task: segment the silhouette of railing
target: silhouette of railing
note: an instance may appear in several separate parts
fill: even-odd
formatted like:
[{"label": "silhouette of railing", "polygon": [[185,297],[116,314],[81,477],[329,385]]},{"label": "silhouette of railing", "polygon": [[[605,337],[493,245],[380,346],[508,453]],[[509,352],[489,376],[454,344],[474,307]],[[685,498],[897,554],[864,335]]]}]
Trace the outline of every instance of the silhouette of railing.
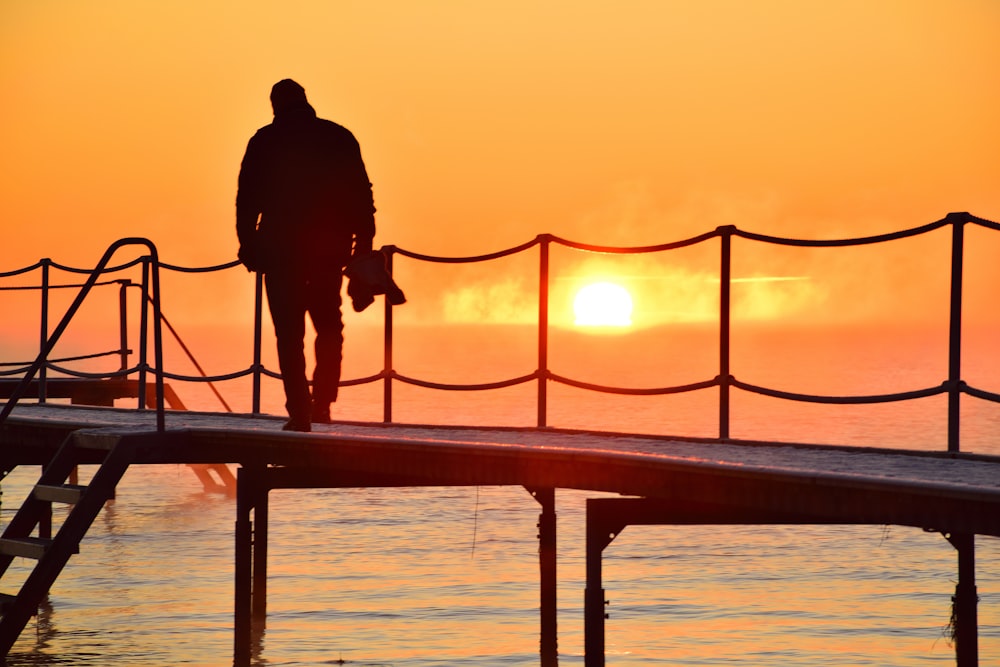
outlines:
[{"label": "silhouette of railing", "polygon": [[[37,357],[25,370],[20,382],[0,411],[0,425],[4,422],[20,399],[24,397],[32,381],[39,375],[40,400],[45,401],[45,371],[53,369],[79,376],[92,378],[123,377],[135,373],[139,375],[139,406],[144,409],[146,402],[146,373],[152,369],[147,362],[147,344],[148,310],[145,306],[148,301],[153,313],[154,365],[157,430],[165,430],[164,405],[162,339],[160,296],[159,263],[157,250],[152,242],[143,238],[124,238],[112,244],[82,285],[76,297],[55,329],[48,334],[49,269],[56,264],[48,260],[42,260],[35,265],[20,270],[3,273],[0,277],[16,275],[41,267],[42,271],[42,330],[40,351]],[[142,292],[146,297],[143,302],[140,330],[140,363],[132,368],[125,368],[113,373],[96,374],[76,372],[54,365],[48,357],[88,295],[103,274],[125,269],[137,264],[142,264]],[[144,245],[150,253],[126,264],[108,268],[109,263],[117,250],[128,245]],[[124,366],[127,362],[125,337],[123,332],[121,353]],[[61,269],[76,272],[81,270],[56,265]]]},{"label": "silhouette of railing", "polygon": [[[547,234],[540,235],[529,243],[486,255],[459,258],[424,255],[392,247],[387,250],[413,259],[430,262],[453,263],[486,261],[522,252],[536,246],[540,248],[538,325],[538,368],[534,373],[504,381],[477,385],[430,383],[399,375],[391,370],[391,346],[386,353],[386,421],[391,421],[391,390],[389,384],[393,379],[419,386],[447,390],[474,390],[506,387],[534,380],[538,382],[538,427],[547,425],[547,385],[549,381],[586,390],[625,395],[660,395],[684,393],[715,387],[719,388],[719,439],[729,439],[730,389],[735,388],[769,397],[795,401],[831,404],[870,404],[909,400],[947,393],[949,398],[948,421],[948,451],[959,451],[960,395],[964,393],[987,401],[1000,402],[1000,394],[968,386],[961,378],[962,287],[964,245],[964,226],[969,223],[1000,231],[1000,224],[964,213],[953,213],[940,220],[919,227],[881,235],[835,240],[810,240],[778,237],[744,231],[734,226],[722,226],[713,231],[672,243],[637,247],[617,247],[582,244]],[[886,242],[924,234],[949,225],[952,229],[952,236],[948,379],[938,386],[897,393],[861,396],[827,396],[782,391],[737,380],[731,373],[730,360],[732,237],[773,244],[804,247],[845,247]],[[548,368],[548,330],[549,250],[552,243],[575,249],[599,253],[632,254],[668,251],[702,243],[714,238],[720,238],[719,374],[712,379],[684,385],[642,389],[616,387],[583,382],[552,373]]]},{"label": "silhouette of railing", "polygon": [[[393,306],[385,301],[383,370],[373,375],[341,381],[341,387],[383,382],[383,422],[392,423],[393,382],[446,391],[480,391],[504,388],[531,382],[537,383],[537,427],[547,427],[548,383],[553,382],[585,390],[613,394],[640,396],[678,394],[718,387],[719,440],[730,439],[730,396],[732,388],[782,400],[826,404],[869,404],[904,401],[944,394],[948,395],[948,451],[960,451],[960,398],[962,394],[1000,404],[1000,394],[970,386],[962,379],[961,366],[964,229],[967,223],[1000,232],[1000,224],[965,213],[951,213],[942,219],[918,227],[875,236],[829,240],[794,239],[754,233],[729,225],[680,241],[650,246],[620,247],[583,244],[545,233],[526,243],[490,254],[462,257],[447,257],[422,254],[390,245],[383,247],[391,274],[394,254],[429,263],[461,264],[485,262],[539,248],[539,277],[537,369],[529,374],[488,383],[466,384],[432,382],[396,373],[393,364]],[[803,247],[844,247],[880,243],[922,235],[950,225],[951,231],[950,301],[948,378],[937,386],[889,394],[840,396],[807,394],[774,389],[739,380],[732,374],[730,360],[732,238],[736,237],[769,244]],[[719,373],[711,379],[683,385],[649,388],[618,387],[584,382],[554,373],[548,368],[549,332],[549,257],[552,243],[581,251],[609,254],[639,254],[669,251],[699,244],[716,238],[720,239]],[[112,375],[140,374],[140,386],[144,388],[144,373],[155,373],[159,388],[164,379],[195,382],[219,382],[252,376],[252,413],[261,413],[261,377],[281,378],[280,374],[264,367],[261,360],[263,285],[260,274],[255,275],[255,305],[253,361],[249,367],[228,374],[189,376],[163,370],[158,337],[156,366],[146,364],[145,337],[145,307],[140,334],[140,364],[126,369],[126,335],[122,333],[122,370]],[[238,267],[237,261],[208,267],[185,267],[157,262],[153,246],[146,240],[126,239],[111,247],[76,301],[80,302],[100,275],[143,263],[142,292],[153,305],[157,337],[162,316],[157,297],[148,293],[148,267],[153,266],[154,292],[159,269],[191,273],[206,273]],[[0,273],[0,278],[43,268],[43,350],[25,377],[46,368],[70,372],[46,360],[54,340],[46,340],[47,272],[49,265],[71,271],[85,272],[45,261],[14,272]],[[128,242],[148,244],[152,254],[116,268],[103,267],[113,250]],[[74,304],[56,332],[60,332],[79,304]],[[11,402],[7,403],[0,421],[9,413]]]}]

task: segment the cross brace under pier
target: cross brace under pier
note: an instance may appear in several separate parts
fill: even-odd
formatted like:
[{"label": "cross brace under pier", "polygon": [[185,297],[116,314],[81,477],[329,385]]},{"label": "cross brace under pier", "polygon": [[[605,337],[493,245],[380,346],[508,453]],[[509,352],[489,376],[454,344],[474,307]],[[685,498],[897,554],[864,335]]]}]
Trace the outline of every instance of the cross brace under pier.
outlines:
[{"label": "cross brace under pier", "polygon": [[[266,617],[268,537],[268,495],[270,490],[280,488],[333,488],[434,486],[426,481],[401,476],[347,474],[337,471],[308,468],[261,466],[243,466],[237,470],[237,516],[235,524],[234,667],[248,667],[260,652],[260,640]],[[532,488],[526,488],[542,509],[538,524],[540,583],[540,667],[556,667],[558,663],[557,628],[557,568],[555,490],[551,488]]]},{"label": "cross brace under pier", "polygon": [[[842,524],[850,522],[830,519],[804,513],[661,500],[646,498],[600,498],[587,500],[586,519],[586,555],[585,626],[585,667],[605,667],[605,640],[606,600],[602,580],[602,552],[627,525],[715,525]],[[958,581],[953,606],[953,624],[957,667],[977,667],[978,661],[977,596],[975,582],[974,535],[969,533],[946,533],[945,536],[958,552]]]}]

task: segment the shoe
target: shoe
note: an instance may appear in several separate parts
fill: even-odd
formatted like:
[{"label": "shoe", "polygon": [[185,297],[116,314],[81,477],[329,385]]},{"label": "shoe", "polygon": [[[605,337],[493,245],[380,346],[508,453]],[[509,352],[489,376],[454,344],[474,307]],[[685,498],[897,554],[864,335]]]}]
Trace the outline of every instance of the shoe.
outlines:
[{"label": "shoe", "polygon": [[314,404],[311,415],[311,422],[318,424],[328,424],[332,423],[331,421],[330,404]]},{"label": "shoe", "polygon": [[294,419],[290,419],[282,426],[282,430],[286,431],[311,432],[311,425],[309,422],[301,421]]}]

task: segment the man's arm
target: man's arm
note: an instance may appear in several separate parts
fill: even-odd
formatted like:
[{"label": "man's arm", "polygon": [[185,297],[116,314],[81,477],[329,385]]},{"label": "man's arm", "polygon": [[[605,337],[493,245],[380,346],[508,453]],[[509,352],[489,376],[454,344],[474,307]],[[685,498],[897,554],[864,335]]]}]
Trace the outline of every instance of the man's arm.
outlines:
[{"label": "man's arm", "polygon": [[236,228],[239,244],[238,259],[252,272],[260,269],[256,237],[257,226],[261,210],[260,195],[261,191],[257,151],[254,139],[250,139],[242,162],[238,180],[238,187],[236,199]]},{"label": "man's arm", "polygon": [[375,233],[375,227],[374,214],[376,210],[374,204],[372,184],[369,179],[361,154],[358,142],[354,140],[353,147],[355,166],[353,171],[354,175],[352,191],[356,198],[354,204],[355,214],[354,245],[353,256],[359,256],[371,253],[373,249],[373,240]]}]

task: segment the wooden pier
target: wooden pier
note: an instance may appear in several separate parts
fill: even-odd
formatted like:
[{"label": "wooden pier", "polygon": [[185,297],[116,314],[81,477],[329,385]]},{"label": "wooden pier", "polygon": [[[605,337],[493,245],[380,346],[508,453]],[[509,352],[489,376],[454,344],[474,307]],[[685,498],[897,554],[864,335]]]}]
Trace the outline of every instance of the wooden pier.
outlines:
[{"label": "wooden pier", "polygon": [[[91,272],[48,261],[0,274],[8,278],[39,270],[38,286],[13,285],[2,289],[40,291],[39,352],[33,363],[1,374],[21,376],[17,383],[0,379],[0,475],[20,465],[42,465],[39,482],[0,537],[0,582],[14,556],[37,559],[37,566],[16,594],[0,595],[0,654],[6,654],[131,464],[238,465],[236,488],[234,663],[249,665],[254,623],[266,615],[268,492],[276,488],[512,485],[526,488],[540,504],[540,654],[543,667],[556,666],[556,489],[619,493],[621,498],[594,498],[586,504],[585,665],[604,665],[604,592],[601,579],[602,551],[627,524],[899,524],[942,533],[959,553],[954,612],[956,656],[959,667],[978,665],[974,535],[1000,536],[1000,458],[960,453],[961,401],[965,398],[1000,403],[1000,394],[966,382],[962,369],[964,252],[966,226],[1000,232],[1000,223],[956,211],[937,221],[883,235],[844,239],[794,239],[755,233],[728,224],[696,236],[653,246],[627,247],[595,246],[544,234],[518,246],[472,257],[440,257],[384,245],[390,274],[394,256],[441,264],[484,262],[538,249],[537,367],[529,374],[483,384],[446,384],[402,375],[393,366],[393,309],[387,301],[383,321],[383,369],[367,377],[341,381],[342,386],[382,383],[383,424],[330,424],[308,434],[281,432],[282,420],[261,415],[261,379],[280,375],[262,365],[263,281],[259,273],[254,283],[254,345],[251,365],[219,376],[207,376],[162,312],[160,270],[201,273],[239,269],[237,260],[211,267],[182,267],[163,263],[149,238],[123,238],[111,245]],[[733,321],[733,241],[738,239],[780,246],[831,248],[890,242],[951,228],[947,376],[938,384],[888,394],[843,396],[807,394],[745,382],[733,367],[730,344]],[[549,364],[550,251],[559,245],[579,251],[620,254],[662,253],[717,240],[719,249],[718,373],[684,385],[639,388],[598,385],[554,373]],[[735,441],[730,438],[730,399],[735,390],[790,401],[829,404],[873,404],[940,396],[947,397],[947,428],[941,453]],[[665,395],[707,390],[718,393],[718,440],[559,431],[548,427],[548,387],[553,384],[619,395]],[[447,391],[479,391],[532,383],[537,386],[535,429],[479,429],[398,425],[392,419],[394,382]],[[55,360],[50,353],[92,288],[118,284],[120,341],[116,351]],[[253,416],[164,411],[174,397],[165,380],[214,383],[249,376]],[[49,328],[49,291],[56,287],[48,276],[52,269],[90,274],[57,326]],[[198,377],[166,372],[163,361],[163,328],[168,329],[200,373]],[[120,355],[120,370],[102,376],[65,369],[56,362]],[[65,395],[77,402],[110,404],[127,395],[156,411],[52,405],[46,399]],[[129,336],[128,289],[140,289],[137,335]],[[87,485],[67,484],[77,464],[98,464],[97,472]],[[74,505],[62,526],[52,532],[52,502]],[[125,247],[145,249],[140,257],[115,267],[110,260]],[[134,267],[139,279],[98,280]],[[136,365],[129,367],[129,353],[137,349]],[[40,404],[17,404],[32,395]],[[48,371],[73,377],[47,379]]]},{"label": "wooden pier", "polygon": [[[252,415],[167,412],[164,431],[158,430],[156,412],[80,406],[21,404],[0,427],[0,464],[5,472],[23,464],[45,466],[37,486],[0,537],[0,567],[4,572],[15,555],[37,559],[37,567],[17,594],[4,595],[0,635],[0,651],[6,654],[130,464],[235,464],[238,468],[234,604],[234,664],[249,665],[255,626],[266,616],[268,491],[277,488],[303,488],[512,485],[525,487],[540,503],[540,665],[557,665],[555,490],[570,489],[621,494],[588,500],[586,522],[585,665],[604,665],[605,594],[601,580],[602,551],[627,524],[897,524],[940,532],[958,549],[956,656],[960,667],[978,664],[974,546],[974,535],[1000,536],[1000,458],[964,454],[790,444],[681,440],[662,437],[524,428],[495,429],[344,423],[318,426],[312,434],[281,432],[279,419]],[[71,503],[75,507],[54,535],[39,535],[53,502]],[[80,464],[98,464],[97,472],[86,486],[66,484],[72,468]]]}]

